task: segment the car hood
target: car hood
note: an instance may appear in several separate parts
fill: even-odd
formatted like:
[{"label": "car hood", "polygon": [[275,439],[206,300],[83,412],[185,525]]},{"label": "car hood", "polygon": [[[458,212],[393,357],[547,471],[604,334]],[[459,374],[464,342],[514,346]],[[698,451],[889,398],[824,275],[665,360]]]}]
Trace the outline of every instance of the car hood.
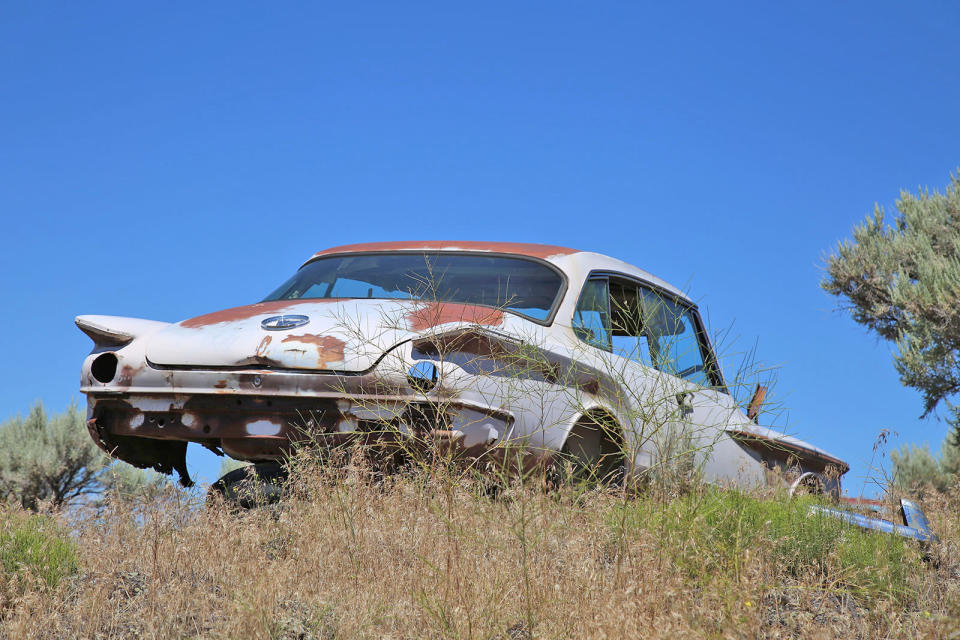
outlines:
[{"label": "car hood", "polygon": [[808,442],[786,434],[773,428],[748,423],[741,425],[726,427],[726,432],[739,441],[761,445],[766,451],[775,451],[785,454],[792,454],[803,460],[816,460],[826,464],[834,465],[841,470],[841,474],[849,471],[849,464],[836,456]]},{"label": "car hood", "polygon": [[[170,325],[146,337],[146,357],[150,363],[161,366],[208,368],[224,368],[258,366],[291,369],[359,372],[369,370],[386,351],[405,340],[450,324],[463,324],[499,326],[504,322],[504,312],[493,308],[444,302],[427,302],[408,300],[337,299],[333,300],[289,300],[265,302],[215,312]],[[263,322],[276,316],[296,316],[293,320],[307,323],[287,329],[267,329]]]}]

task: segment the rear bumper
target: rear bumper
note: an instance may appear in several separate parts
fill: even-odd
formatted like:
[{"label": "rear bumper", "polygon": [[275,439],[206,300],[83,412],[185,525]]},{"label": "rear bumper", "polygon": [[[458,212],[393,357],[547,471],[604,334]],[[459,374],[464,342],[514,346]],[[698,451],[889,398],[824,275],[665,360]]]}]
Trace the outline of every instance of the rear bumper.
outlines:
[{"label": "rear bumper", "polygon": [[398,452],[430,450],[476,458],[507,442],[512,435],[514,416],[499,409],[462,400],[446,401],[425,397],[287,397],[276,395],[228,394],[138,394],[108,395],[88,394],[90,435],[106,453],[141,468],[152,468],[163,473],[178,472],[182,484],[190,485],[185,463],[186,445],[193,441],[216,452],[251,461],[282,460],[297,443],[336,445],[358,441]]}]

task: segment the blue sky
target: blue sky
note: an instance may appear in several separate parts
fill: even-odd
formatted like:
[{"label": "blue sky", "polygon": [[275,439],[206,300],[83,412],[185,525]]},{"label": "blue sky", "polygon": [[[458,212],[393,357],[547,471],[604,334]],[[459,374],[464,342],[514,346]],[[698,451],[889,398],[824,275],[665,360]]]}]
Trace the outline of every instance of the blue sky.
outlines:
[{"label": "blue sky", "polygon": [[[851,461],[847,490],[858,493],[880,429],[896,430],[892,443],[941,441],[947,428],[935,419],[919,420],[921,398],[898,383],[888,346],[858,327],[818,288],[823,255],[878,203],[891,210],[900,189],[943,188],[960,163],[960,83],[958,79],[960,8],[954,3],[853,2],[833,3],[488,3],[466,8],[453,4],[99,3],[5,3],[0,10],[0,213],[5,241],[0,257],[0,297],[7,320],[1,336],[0,420],[26,410],[38,398],[57,411],[78,396],[79,366],[91,343],[71,322],[78,313],[116,314],[172,321],[261,299],[317,249],[349,242],[421,238],[543,242],[603,252],[636,264],[688,290],[707,312],[713,330],[733,326],[731,351],[756,347],[759,360],[781,366],[776,396],[789,411],[780,426]],[[213,476],[218,463],[191,455],[195,474]]]}]

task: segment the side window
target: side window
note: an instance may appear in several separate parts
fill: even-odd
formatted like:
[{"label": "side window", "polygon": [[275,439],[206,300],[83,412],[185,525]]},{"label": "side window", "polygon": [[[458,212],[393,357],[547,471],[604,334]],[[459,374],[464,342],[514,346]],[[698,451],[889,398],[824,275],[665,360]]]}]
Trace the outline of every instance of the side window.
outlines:
[{"label": "side window", "polygon": [[578,338],[589,344],[605,350],[611,350],[610,337],[610,319],[608,283],[606,279],[591,279],[586,282],[581,292],[574,314],[572,325],[574,331]]},{"label": "side window", "polygon": [[641,299],[638,286],[633,283],[614,280],[610,280],[610,300],[612,331],[612,351],[622,357],[638,361],[647,366],[652,366],[648,341],[643,325]]},{"label": "side window", "polygon": [[723,385],[721,381],[703,355],[708,352],[703,342],[695,311],[669,297],[629,280],[614,278],[588,279],[581,292],[572,323],[575,334],[584,342],[705,387]]},{"label": "side window", "polygon": [[703,386],[712,386],[709,368],[704,360],[700,333],[693,311],[658,293],[641,287],[640,291],[643,322],[651,359],[656,368]]}]

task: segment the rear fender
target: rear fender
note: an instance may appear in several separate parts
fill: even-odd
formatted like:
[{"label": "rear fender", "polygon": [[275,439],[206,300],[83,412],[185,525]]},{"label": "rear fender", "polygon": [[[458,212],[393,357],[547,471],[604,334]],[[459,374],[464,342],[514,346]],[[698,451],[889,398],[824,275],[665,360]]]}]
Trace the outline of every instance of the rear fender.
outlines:
[{"label": "rear fender", "polygon": [[96,347],[119,347],[127,344],[136,338],[151,333],[170,325],[169,323],[142,319],[113,316],[95,315],[82,315],[75,318],[75,324],[94,341]]}]

